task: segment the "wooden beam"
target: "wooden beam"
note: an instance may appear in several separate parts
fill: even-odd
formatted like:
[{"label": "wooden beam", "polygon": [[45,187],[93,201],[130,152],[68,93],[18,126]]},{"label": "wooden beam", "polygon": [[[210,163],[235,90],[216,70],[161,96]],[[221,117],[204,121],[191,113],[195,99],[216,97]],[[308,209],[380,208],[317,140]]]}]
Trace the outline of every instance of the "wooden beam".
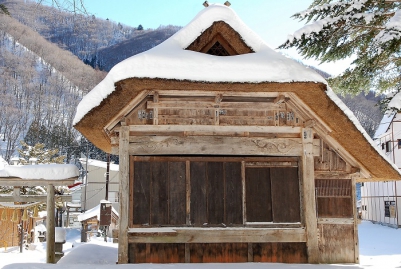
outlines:
[{"label": "wooden beam", "polygon": [[120,208],[119,229],[118,252],[118,264],[124,264],[128,263],[128,238],[127,238],[129,214],[129,155],[128,151],[129,143],[129,126],[122,126],[119,136],[120,137],[119,144],[119,177],[120,183],[119,190]]},{"label": "wooden beam", "polygon": [[274,101],[275,104],[280,104],[284,102],[285,102],[285,96],[284,95],[281,95],[277,96],[277,97]]},{"label": "wooden beam", "polygon": [[283,242],[306,242],[305,229],[303,228],[290,228],[286,229],[262,228],[173,228],[130,228],[128,235],[129,239],[128,240],[129,243],[220,243],[224,242],[237,243],[249,242],[250,243]]},{"label": "wooden beam", "polygon": [[46,262],[49,263],[56,263],[55,258],[55,199],[54,201],[55,196],[54,185],[48,183],[47,188],[47,210],[46,225],[47,229],[46,234]]},{"label": "wooden beam", "polygon": [[143,132],[150,133],[154,132],[155,134],[159,133],[176,132],[195,132],[200,131],[218,135],[220,133],[242,133],[246,132],[251,133],[259,133],[282,134],[301,134],[301,127],[283,126],[226,126],[204,125],[130,125],[129,128],[130,132],[134,132],[139,133]]},{"label": "wooden beam", "polygon": [[[9,195],[0,195],[0,202],[46,202],[47,200],[47,195],[21,195],[17,196]],[[64,202],[71,202],[72,200],[72,196],[70,195],[62,195],[60,196],[55,196],[55,200],[57,201]]]},{"label": "wooden beam", "polygon": [[353,218],[318,218],[318,224],[327,224],[344,225],[354,225],[355,221]]},{"label": "wooden beam", "polygon": [[271,92],[249,92],[227,91],[211,91],[191,90],[190,92],[186,90],[159,90],[158,88],[157,92],[158,90],[159,95],[168,96],[208,96],[213,97],[217,95],[221,95],[223,98],[226,97],[263,97],[274,98],[281,94],[287,97],[287,93]]},{"label": "wooden beam", "polygon": [[257,111],[276,110],[280,108],[279,104],[277,104],[270,102],[225,102],[217,103],[212,101],[206,102],[208,101],[159,101],[157,104],[151,101],[147,101],[147,109],[156,109],[154,108],[163,109],[217,109],[215,108],[223,109],[247,110]]},{"label": "wooden beam", "polygon": [[[181,154],[224,155],[246,155],[279,156],[301,156],[303,152],[302,142],[301,138],[295,138],[281,139],[237,137],[219,137],[213,136],[193,137],[195,136],[187,137],[151,136],[130,137],[129,152],[132,155],[150,155]],[[312,157],[317,156],[320,152],[320,140],[316,139],[311,142],[311,151]]]},{"label": "wooden beam", "polygon": [[144,90],[141,92],[134,98],[122,109],[105,125],[104,129],[109,131],[119,122],[134,109],[135,109],[138,104],[145,98],[149,95],[153,94],[153,91],[149,90]]},{"label": "wooden beam", "polygon": [[313,130],[310,128],[303,129],[302,138],[303,149],[302,160],[302,195],[304,220],[306,229],[306,236],[308,259],[308,263],[319,263],[319,255],[318,238],[316,209],[315,190],[314,165],[313,148]]},{"label": "wooden beam", "polygon": [[23,179],[15,177],[1,177],[0,180],[0,185],[3,186],[27,186],[31,187],[36,186],[45,186],[49,184],[53,185],[54,186],[66,186],[73,185],[75,181],[79,178],[77,177],[70,178],[66,179],[58,180],[35,179]]}]

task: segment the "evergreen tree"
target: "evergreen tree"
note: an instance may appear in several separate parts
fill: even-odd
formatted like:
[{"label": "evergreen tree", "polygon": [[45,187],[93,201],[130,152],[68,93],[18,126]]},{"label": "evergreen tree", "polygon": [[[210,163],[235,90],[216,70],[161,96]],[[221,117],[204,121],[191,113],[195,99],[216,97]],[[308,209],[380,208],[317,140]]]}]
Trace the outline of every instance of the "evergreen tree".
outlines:
[{"label": "evergreen tree", "polygon": [[2,14],[2,13],[10,16],[10,13],[7,8],[4,4],[0,4],[0,14]]},{"label": "evergreen tree", "polygon": [[137,30],[138,30],[142,31],[143,29],[143,27],[140,23],[138,27],[137,26]]},{"label": "evergreen tree", "polygon": [[342,93],[355,94],[365,91],[374,90],[378,92],[390,91],[399,92],[401,88],[401,9],[401,0],[386,1],[382,0],[314,0],[308,9],[302,12],[296,13],[293,17],[300,20],[304,20],[307,24],[292,35],[279,48],[286,48],[295,47],[306,58],[314,58],[324,62],[329,62],[356,56],[351,66],[339,76],[328,81],[335,91]]},{"label": "evergreen tree", "polygon": [[55,163],[62,164],[64,160],[67,157],[63,156],[58,156],[58,149],[46,149],[44,144],[38,143],[33,146],[28,145],[28,144],[23,141],[19,142],[21,143],[22,149],[18,149],[18,151],[20,155],[20,160],[21,164],[25,164],[29,163],[29,159],[34,158],[36,158],[38,164],[44,164]]}]

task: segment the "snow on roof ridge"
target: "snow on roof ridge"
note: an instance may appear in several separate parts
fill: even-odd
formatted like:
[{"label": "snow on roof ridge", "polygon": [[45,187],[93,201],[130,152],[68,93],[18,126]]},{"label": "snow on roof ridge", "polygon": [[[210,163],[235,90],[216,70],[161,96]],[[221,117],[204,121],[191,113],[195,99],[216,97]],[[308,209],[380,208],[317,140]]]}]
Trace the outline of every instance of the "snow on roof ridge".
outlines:
[{"label": "snow on roof ridge", "polygon": [[[73,122],[74,126],[90,111],[97,106],[115,90],[115,82],[130,78],[153,78],[196,81],[201,82],[225,82],[250,83],[273,82],[318,82],[327,84],[324,78],[313,70],[308,68],[293,60],[275,51],[271,48],[239,18],[231,8],[220,4],[213,4],[199,12],[192,21],[167,40],[155,47],[145,52],[133,56],[119,63],[112,68],[104,80],[85,96],[79,104]],[[223,21],[231,26],[234,30],[238,32],[246,44],[256,52],[246,54],[226,57],[216,56],[184,49],[189,45],[216,21]]]}]

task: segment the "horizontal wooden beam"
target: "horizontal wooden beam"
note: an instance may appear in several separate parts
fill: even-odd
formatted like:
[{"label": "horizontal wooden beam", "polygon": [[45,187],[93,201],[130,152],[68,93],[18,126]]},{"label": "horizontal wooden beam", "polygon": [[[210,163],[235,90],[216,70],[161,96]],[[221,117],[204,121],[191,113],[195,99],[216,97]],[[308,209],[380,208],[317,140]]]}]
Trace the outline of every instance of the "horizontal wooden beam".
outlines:
[{"label": "horizontal wooden beam", "polygon": [[244,242],[253,243],[276,242],[305,242],[306,240],[304,228],[275,228],[271,229],[267,228],[196,228],[168,228],[164,230],[159,228],[131,228],[128,232],[128,242],[131,243],[221,243],[225,242],[236,243]]},{"label": "horizontal wooden beam", "polygon": [[[211,136],[193,137],[149,136],[130,137],[129,152],[130,155],[164,155],[169,154],[173,155],[177,154],[226,155],[239,155],[272,156],[302,156],[303,152],[302,140],[299,138],[261,138],[239,137],[223,137]],[[320,152],[320,139],[315,139],[313,145],[313,152],[314,156],[318,156]]]},{"label": "horizontal wooden beam", "polygon": [[160,101],[156,103],[152,101],[147,101],[147,109],[155,109],[153,108],[162,109],[224,109],[229,110],[229,109],[253,111],[257,111],[276,110],[280,109],[280,105],[272,102],[221,102],[221,103],[202,101]]},{"label": "horizontal wooden beam", "polygon": [[189,91],[185,90],[156,90],[159,94],[159,96],[163,95],[164,96],[200,96],[206,97],[208,96],[213,97],[219,95],[220,95],[224,98],[225,97],[263,97],[274,98],[278,96],[279,94],[283,95],[287,97],[287,93],[277,92],[250,92],[228,91],[213,91],[193,90]]},{"label": "horizontal wooden beam", "polygon": [[170,132],[200,132],[214,134],[218,135],[221,133],[259,133],[282,134],[301,134],[301,127],[283,126],[229,126],[207,125],[130,125],[129,128],[130,132],[134,132],[138,133],[145,132],[151,133],[152,132],[156,133],[163,132],[163,133]]},{"label": "horizontal wooden beam", "polygon": [[[47,199],[47,195],[22,195],[18,196],[6,195],[0,195],[0,202],[41,202],[45,203]],[[72,196],[70,195],[63,195],[59,196],[55,196],[55,200],[58,202],[71,202],[72,200]]]},{"label": "horizontal wooden beam", "polygon": [[318,218],[318,224],[334,224],[339,225],[346,224],[353,225],[354,223],[354,219],[352,218]]},{"label": "horizontal wooden beam", "polygon": [[0,177],[0,186],[30,186],[28,187],[37,186],[46,186],[49,184],[51,184],[55,186],[69,186],[74,184],[74,183],[78,178],[79,177],[75,177],[66,179],[55,180],[37,179],[23,179],[15,177]]}]

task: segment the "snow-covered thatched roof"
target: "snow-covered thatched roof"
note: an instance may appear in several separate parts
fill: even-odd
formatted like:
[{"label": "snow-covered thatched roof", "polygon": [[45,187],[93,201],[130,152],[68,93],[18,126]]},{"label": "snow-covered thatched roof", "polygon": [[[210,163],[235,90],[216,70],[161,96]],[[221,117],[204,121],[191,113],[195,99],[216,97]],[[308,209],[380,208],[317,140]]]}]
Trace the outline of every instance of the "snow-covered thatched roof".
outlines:
[{"label": "snow-covered thatched roof", "polygon": [[[73,126],[98,147],[107,152],[111,152],[111,137],[107,130],[113,122],[117,122],[124,117],[119,111],[130,110],[140,94],[151,90],[184,91],[189,94],[193,90],[209,92],[274,92],[293,93],[299,98],[303,106],[328,126],[326,137],[335,141],[355,160],[355,165],[367,172],[363,177],[372,180],[394,180],[401,179],[401,175],[397,168],[380,153],[371,139],[353,114],[328,86],[324,78],[311,69],[273,50],[250,29],[242,21],[230,7],[214,3],[201,11],[190,23],[164,42],[150,50],[129,58],[116,65],[109,73],[105,79],[83,98],[78,107]],[[232,30],[227,41],[230,45],[241,43],[250,50],[227,57],[210,55],[200,50],[192,50],[191,45],[207,40],[206,36],[213,31],[215,24],[222,22]],[[224,34],[224,30],[216,34]]]}]

